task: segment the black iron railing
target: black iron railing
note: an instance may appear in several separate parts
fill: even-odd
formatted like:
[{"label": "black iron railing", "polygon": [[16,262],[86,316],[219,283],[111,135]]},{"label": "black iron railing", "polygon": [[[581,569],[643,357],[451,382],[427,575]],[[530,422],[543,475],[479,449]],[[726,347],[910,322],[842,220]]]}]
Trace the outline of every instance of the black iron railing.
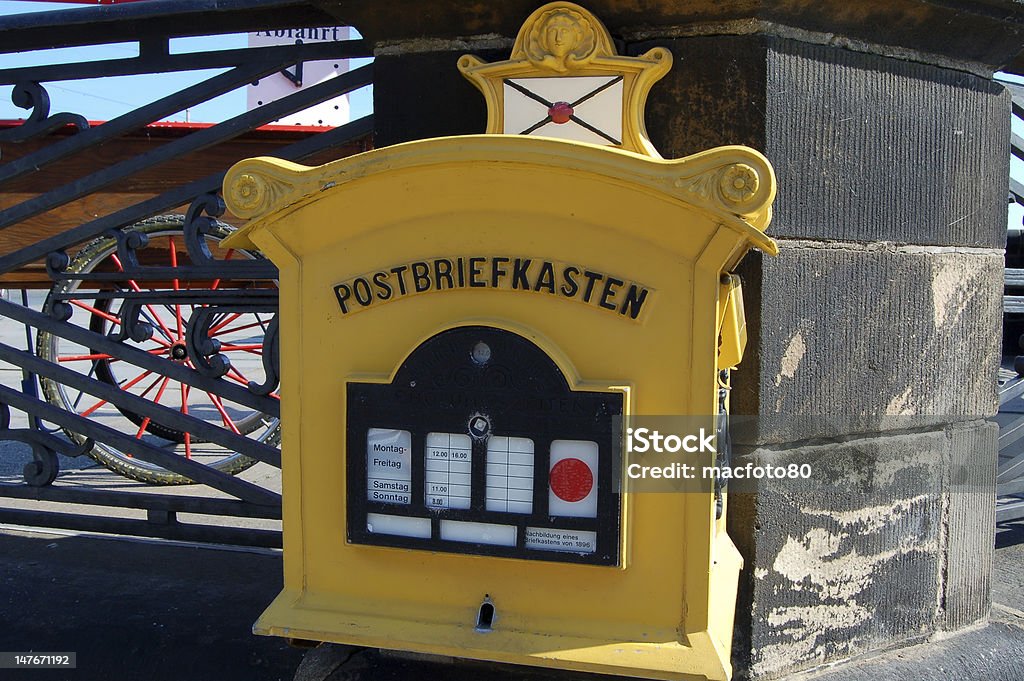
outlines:
[{"label": "black iron railing", "polygon": [[[40,179],[31,196],[0,206],[0,230],[21,231],[19,247],[0,253],[0,277],[32,268],[45,268],[50,288],[43,303],[0,301],[0,323],[27,329],[27,348],[0,342],[0,361],[21,369],[25,378],[20,387],[0,386],[0,439],[23,443],[31,454],[20,480],[3,480],[0,498],[136,509],[145,518],[117,518],[8,503],[0,506],[0,522],[269,546],[280,545],[279,531],[230,527],[217,523],[179,523],[179,513],[279,520],[281,496],[270,488],[236,474],[258,461],[279,468],[276,268],[257,253],[226,252],[217,243],[229,231],[219,190],[226,167],[198,168],[190,178],[95,216],[83,214],[69,227],[37,230],[26,239],[24,225],[47,225],[46,217],[91,197],[114,193],[121,184],[253,132],[267,123],[371,84],[373,66],[364,66],[207,127],[198,128],[142,151],[90,166],[75,162],[170,115],[304,62],[370,56],[366,44],[357,40],[171,54],[169,40],[176,37],[332,25],[335,19],[308,3],[276,0],[157,0],[0,18],[0,53],[127,41],[139,42],[137,58],[0,69],[0,85],[14,85],[13,102],[28,112],[20,125],[0,130],[0,189]],[[87,111],[51,112],[47,82],[217,68],[225,71],[98,125],[90,125]],[[335,128],[247,151],[299,161],[336,149],[338,156],[368,147],[374,124],[369,116]],[[202,484],[183,495],[65,483],[58,456],[91,455],[115,472],[146,482]],[[83,167],[81,174],[50,184],[47,171]],[[11,409],[23,413],[24,427],[13,427]],[[184,215],[165,216],[185,205]]]},{"label": "black iron railing", "polygon": [[[1010,225],[1008,234],[1004,288],[1004,346],[1009,352],[1000,374],[1000,412],[998,419],[1000,426],[999,442],[1000,448],[999,466],[997,474],[997,521],[1004,522],[1024,518],[1024,356],[1020,355],[1024,330],[1024,225]],[[1024,86],[1007,83],[1012,99],[1011,117],[1016,128],[1024,123]],[[1011,175],[1009,179],[1009,202],[1024,207],[1024,185]],[[1024,139],[1011,131],[1010,155],[1024,162]]]}]

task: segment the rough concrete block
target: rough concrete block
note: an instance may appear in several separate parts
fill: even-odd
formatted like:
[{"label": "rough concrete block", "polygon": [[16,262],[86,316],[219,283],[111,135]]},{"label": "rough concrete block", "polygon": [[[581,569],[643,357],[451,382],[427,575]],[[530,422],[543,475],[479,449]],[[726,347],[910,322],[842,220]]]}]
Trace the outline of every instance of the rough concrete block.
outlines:
[{"label": "rough concrete block", "polygon": [[718,36],[644,42],[631,45],[629,51],[636,56],[658,45],[673,51],[674,63],[668,74],[651,88],[646,110],[646,127],[653,144],[665,158],[679,158],[718,146],[733,144],[742,144],[761,150],[765,149],[766,68],[767,47],[763,38],[749,36]]},{"label": "rough concrete block", "polygon": [[766,153],[776,166],[780,189],[775,207],[773,233],[784,237],[852,241],[1004,247],[1007,204],[1009,97],[1001,85],[963,72],[797,41],[770,40],[767,55]]},{"label": "rough concrete block", "polygon": [[676,60],[670,73],[652,89],[647,112],[647,126],[653,142],[665,157],[679,157],[723,144],[745,144],[765,152],[777,171],[779,188],[770,232],[777,237],[836,241],[883,242],[1001,248],[1005,240],[1009,121],[1009,98],[1001,85],[965,72],[827,46],[763,36],[718,36],[641,42],[630,46],[634,55],[659,44],[672,50]]},{"label": "rough concrete block", "polygon": [[760,427],[756,442],[788,442],[821,436],[908,428],[908,420],[918,420],[914,427],[937,422],[963,421],[994,414],[997,408],[995,380],[1000,354],[1001,302],[1003,262],[999,253],[933,252],[926,249],[842,248],[807,242],[782,242],[779,257],[750,257],[741,268],[750,339],[743,362],[733,376],[732,412],[758,416]]},{"label": "rough concrete block", "polygon": [[375,146],[380,147],[418,139],[452,135],[481,134],[485,131],[487,119],[483,95],[457,70],[457,61],[463,54],[472,53],[487,61],[508,59],[508,50],[494,50],[460,49],[451,51],[401,53],[376,57],[374,65],[374,98]]},{"label": "rough concrete block", "polygon": [[941,608],[941,628],[948,630],[959,629],[988,616],[994,553],[995,517],[995,479],[998,454],[998,426],[994,422],[975,427],[958,427],[950,430],[950,476],[947,502],[946,561]]},{"label": "rough concrete block", "polygon": [[[762,465],[811,464],[814,473],[809,481],[765,482],[753,493],[729,494],[729,531],[744,555],[747,566],[741,578],[733,662],[741,678],[774,679],[802,669],[922,639],[944,623],[941,605],[944,597],[948,614],[952,598],[961,624],[978,615],[987,599],[980,594],[991,570],[984,558],[971,560],[960,555],[978,542],[964,540],[967,514],[958,511],[948,516],[951,462],[963,459],[968,449],[983,460],[994,460],[993,426],[985,423],[926,432],[906,433],[790,448],[760,448],[742,456]],[[991,524],[980,523],[977,536],[991,543]],[[964,573],[972,568],[984,573],[971,579]]]}]

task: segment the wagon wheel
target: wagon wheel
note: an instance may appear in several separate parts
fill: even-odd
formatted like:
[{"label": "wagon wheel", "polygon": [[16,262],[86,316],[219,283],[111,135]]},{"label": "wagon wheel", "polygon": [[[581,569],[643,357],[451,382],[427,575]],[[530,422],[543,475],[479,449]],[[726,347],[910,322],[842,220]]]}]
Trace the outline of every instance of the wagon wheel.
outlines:
[{"label": "wagon wheel", "polygon": [[[209,393],[43,331],[36,342],[39,356],[167,407],[217,424],[234,432],[273,445],[280,441],[279,420]],[[42,391],[50,403],[107,425],[226,473],[235,474],[253,466],[257,461],[135,412],[117,406],[48,378],[40,378]],[[220,352],[232,361],[226,379],[245,385],[251,381],[264,382],[262,363],[263,338],[272,315],[268,313],[223,313],[210,322],[210,337],[220,341]],[[100,286],[86,281],[72,280],[55,283],[43,306],[48,311],[60,296],[73,307],[70,322],[106,336],[121,325],[116,302],[98,295]],[[185,348],[185,328],[195,306],[183,304],[144,305],[141,318],[155,329],[150,340],[122,342],[173,362],[192,367]],[[129,229],[148,235],[148,245],[137,251],[140,262],[177,268],[179,256],[184,257],[183,216],[166,215],[139,223]],[[127,477],[144,482],[167,485],[192,483],[188,478],[136,458],[109,445],[97,442],[88,455],[104,466]],[[117,239],[106,235],[88,243],[72,260],[66,272],[123,271],[117,252]],[[224,260],[256,257],[244,251],[218,251],[217,242],[232,232],[229,225],[216,222],[207,237],[211,250]],[[218,288],[222,282],[191,282],[175,278],[168,284],[176,289]],[[144,292],[150,284],[128,280],[110,283],[109,289]],[[77,442],[85,442],[85,436],[66,430],[67,435]]]}]

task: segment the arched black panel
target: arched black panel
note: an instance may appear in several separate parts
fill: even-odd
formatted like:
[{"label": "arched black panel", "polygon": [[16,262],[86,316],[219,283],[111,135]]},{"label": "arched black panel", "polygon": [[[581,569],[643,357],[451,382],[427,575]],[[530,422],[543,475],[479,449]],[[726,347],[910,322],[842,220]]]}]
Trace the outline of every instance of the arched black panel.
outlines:
[{"label": "arched black panel", "polygon": [[[624,400],[620,393],[573,391],[553,360],[534,343],[512,332],[484,326],[465,326],[439,333],[413,350],[390,384],[349,382],[347,386],[348,541],[355,543],[533,559],[611,565],[619,563],[620,497],[615,482],[619,465],[618,438]],[[553,450],[557,461],[573,459],[556,467],[556,493],[549,485]]]}]

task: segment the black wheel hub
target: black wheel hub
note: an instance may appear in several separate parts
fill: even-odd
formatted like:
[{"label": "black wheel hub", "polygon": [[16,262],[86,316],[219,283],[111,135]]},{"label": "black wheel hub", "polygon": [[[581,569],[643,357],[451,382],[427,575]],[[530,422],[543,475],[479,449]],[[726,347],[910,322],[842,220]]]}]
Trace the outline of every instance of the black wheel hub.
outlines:
[{"label": "black wheel hub", "polygon": [[175,361],[183,361],[187,359],[188,353],[184,343],[179,342],[172,345],[170,349],[170,358]]}]

